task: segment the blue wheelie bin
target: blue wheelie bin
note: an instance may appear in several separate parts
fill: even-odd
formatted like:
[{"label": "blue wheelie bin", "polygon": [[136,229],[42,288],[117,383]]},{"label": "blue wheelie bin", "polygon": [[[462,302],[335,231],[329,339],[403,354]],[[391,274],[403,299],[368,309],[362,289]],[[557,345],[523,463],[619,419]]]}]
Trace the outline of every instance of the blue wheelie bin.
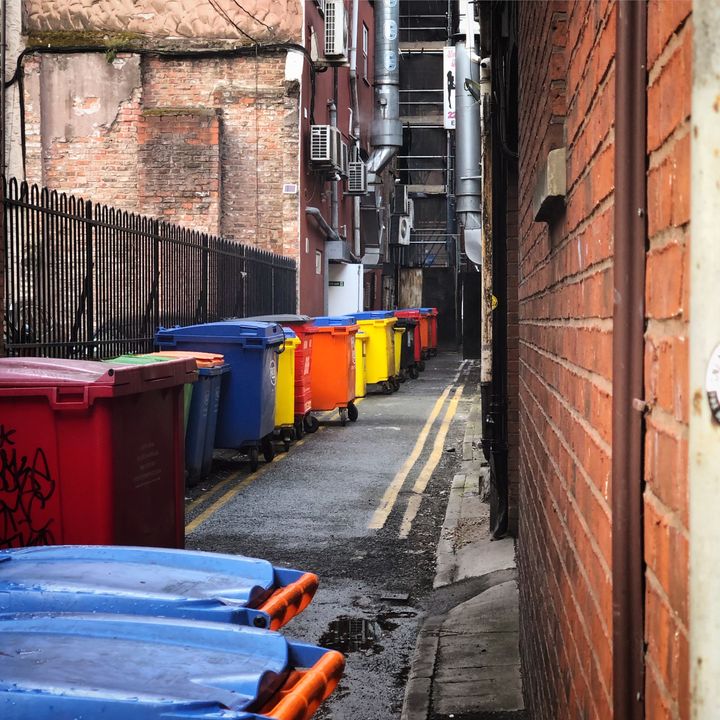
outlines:
[{"label": "blue wheelie bin", "polygon": [[104,613],[159,616],[241,624],[277,630],[305,609],[311,601],[318,586],[316,574],[274,567],[265,560],[206,552],[135,547],[109,546],[66,545],[34,547],[0,551],[0,613],[37,612],[55,612]]},{"label": "blue wheelie bin", "polygon": [[196,350],[222,354],[231,371],[223,377],[215,436],[215,447],[243,450],[249,454],[253,471],[258,467],[258,451],[261,447],[267,462],[272,461],[274,454],[272,435],[275,424],[275,387],[277,380],[277,356],[283,349],[284,333],[277,323],[258,322],[237,319],[233,320],[167,329],[161,328],[156,335],[156,344],[160,350]]},{"label": "blue wheelie bin", "polygon": [[111,720],[264,720],[268,718],[289,718],[307,720],[335,688],[345,666],[342,653],[291,641],[276,632],[228,624],[122,615],[46,614],[17,614],[0,617],[0,716],[5,720],[74,720],[81,718]]}]

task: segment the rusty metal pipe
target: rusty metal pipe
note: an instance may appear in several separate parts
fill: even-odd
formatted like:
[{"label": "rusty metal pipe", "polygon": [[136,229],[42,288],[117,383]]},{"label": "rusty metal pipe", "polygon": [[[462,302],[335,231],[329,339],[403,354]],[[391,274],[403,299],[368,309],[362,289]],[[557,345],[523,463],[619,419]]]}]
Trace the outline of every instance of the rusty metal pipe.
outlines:
[{"label": "rusty metal pipe", "polygon": [[612,572],[613,614],[613,720],[642,720],[644,713],[644,573],[643,542],[643,453],[644,428],[643,411],[644,298],[647,233],[646,217],[647,119],[646,85],[647,3],[633,0],[618,0],[616,60],[615,172],[613,362],[612,435]]}]

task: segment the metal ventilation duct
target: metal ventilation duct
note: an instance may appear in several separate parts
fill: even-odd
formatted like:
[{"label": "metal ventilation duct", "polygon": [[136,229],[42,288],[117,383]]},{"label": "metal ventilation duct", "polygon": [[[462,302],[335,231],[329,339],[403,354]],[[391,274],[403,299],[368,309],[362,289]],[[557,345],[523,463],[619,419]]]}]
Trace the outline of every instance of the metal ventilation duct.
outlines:
[{"label": "metal ventilation duct", "polygon": [[399,103],[399,0],[375,0],[375,101],[374,116],[371,132],[371,141],[374,149],[368,161],[368,172],[376,175],[382,171],[401,147],[403,142]]},{"label": "metal ventilation duct", "polygon": [[467,229],[481,228],[482,195],[481,172],[481,119],[480,104],[466,88],[464,83],[468,79],[478,84],[479,79],[479,68],[477,63],[472,62],[470,53],[465,42],[458,42],[456,46],[456,90],[455,94],[456,112],[456,211],[460,224]]}]

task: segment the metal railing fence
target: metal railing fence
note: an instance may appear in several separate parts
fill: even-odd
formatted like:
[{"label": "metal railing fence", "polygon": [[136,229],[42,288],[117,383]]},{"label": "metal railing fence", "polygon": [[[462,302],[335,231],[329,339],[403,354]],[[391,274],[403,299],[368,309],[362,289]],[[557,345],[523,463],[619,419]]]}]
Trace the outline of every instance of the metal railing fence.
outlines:
[{"label": "metal railing fence", "polygon": [[2,182],[5,223],[5,349],[8,355],[36,355],[91,359],[152,350],[155,330],[160,326],[184,325],[260,314],[296,312],[296,261],[273,253],[214,236],[10,179]]}]

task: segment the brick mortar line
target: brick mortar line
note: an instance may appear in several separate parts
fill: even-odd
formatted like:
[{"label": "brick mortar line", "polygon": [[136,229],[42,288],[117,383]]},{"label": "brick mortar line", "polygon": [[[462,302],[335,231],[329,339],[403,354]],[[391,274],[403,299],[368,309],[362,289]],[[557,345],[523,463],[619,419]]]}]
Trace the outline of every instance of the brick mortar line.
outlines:
[{"label": "brick mortar line", "polygon": [[[548,319],[529,317],[519,317],[518,321],[520,327],[526,326],[567,328],[580,329],[595,329],[605,332],[612,332],[613,328],[613,322],[612,318],[600,318],[596,317],[582,318],[548,318]],[[520,342],[524,338],[520,335]]]},{"label": "brick mortar line", "polygon": [[[584,217],[580,223],[568,232],[560,244],[538,264],[533,267],[530,273],[526,276],[521,276],[520,287],[527,280],[549,263],[552,258],[562,250],[571,242],[584,232],[602,215],[614,206],[614,190],[610,195],[606,196],[592,211],[588,216]],[[541,241],[543,237],[539,237],[524,254],[525,258],[529,255]],[[521,246],[518,253],[522,255],[523,251]],[[522,258],[519,263],[520,267],[522,266]],[[520,234],[522,240],[522,231]]]},{"label": "brick mortar line", "polygon": [[[531,576],[544,576],[547,578],[553,577],[557,589],[558,597],[562,595],[555,573],[549,572],[547,566],[550,563],[540,563],[528,569]],[[544,618],[537,613],[536,608],[541,604],[536,602],[529,602],[528,605],[531,609],[530,616],[537,626],[545,628],[545,626],[552,624],[540,622]],[[542,658],[546,655],[549,655],[547,647],[540,644],[537,639],[537,633],[533,633],[531,636],[537,649],[536,656]],[[568,652],[568,643],[562,643],[560,644],[566,663],[566,667],[570,667]],[[560,626],[560,617],[556,607],[553,603],[552,607],[557,625]],[[575,650],[575,654],[579,659],[580,655],[574,636],[571,636],[572,644]],[[536,528],[541,526],[540,521],[541,519],[536,511],[534,516],[535,520],[534,527]],[[566,625],[570,626],[570,621],[567,612],[563,612]],[[556,650],[556,646],[553,646],[555,661],[555,666],[560,665],[557,661],[558,656]],[[583,671],[581,676],[589,690],[589,683]],[[527,596],[530,600],[536,596],[536,593],[528,592]],[[560,555],[556,556],[562,566],[562,560]],[[533,533],[533,537],[538,540],[538,533]],[[543,595],[543,601],[547,597]],[[537,506],[532,505],[534,510]],[[557,553],[557,546],[554,548]],[[545,666],[543,670],[548,670]],[[547,618],[549,621],[553,618]]]},{"label": "brick mortar line", "polygon": [[656,686],[658,690],[662,704],[671,714],[671,720],[677,720],[680,718],[679,711],[679,707],[676,700],[673,699],[666,686],[652,655],[647,652],[644,655],[645,660],[655,681]]},{"label": "brick mortar line", "polygon": [[688,114],[673,130],[663,141],[661,145],[648,153],[648,168],[647,175],[649,175],[650,171],[661,166],[663,162],[671,157],[676,144],[690,134],[691,118]]},{"label": "brick mortar line", "polygon": [[[599,48],[601,38],[608,27],[613,9],[609,3],[605,15],[601,20],[597,28],[583,67],[582,72],[578,80],[577,88],[581,87],[585,81],[589,72],[592,68],[592,64],[590,60]],[[615,46],[615,50],[601,79],[606,76],[609,70],[610,66],[614,65],[614,60],[617,49]],[[568,67],[572,64],[579,49],[573,49],[567,63]],[[568,98],[567,111],[569,112],[573,105],[573,99],[577,97],[578,93],[575,93]],[[590,101],[590,107],[592,105],[597,93],[595,91]],[[578,33],[579,39],[583,33]]]},{"label": "brick mortar line", "polygon": [[584,280],[598,274],[603,271],[613,267],[613,259],[608,257],[591,264],[584,269],[566,276],[545,286],[538,291],[525,296],[519,297],[519,302],[540,299],[554,292],[558,289],[563,289],[580,283]]},{"label": "brick mortar line", "polygon": [[[567,146],[568,152],[575,148],[580,137],[585,133],[586,129],[590,122],[590,116],[593,110],[598,104],[601,96],[606,90],[615,74],[615,56],[613,55],[593,91],[583,115],[582,119],[575,129],[571,139]],[[579,103],[579,89],[581,85],[578,85],[578,92],[572,95],[568,103],[567,112],[568,116],[573,107],[577,98]],[[610,124],[610,129],[614,129],[614,121]],[[577,112],[582,112],[579,108]]]},{"label": "brick mortar line", "polygon": [[689,341],[689,321],[678,317],[666,318],[658,318],[646,317],[647,324],[645,334],[646,342],[648,338],[668,338],[673,337],[677,338],[682,337]]},{"label": "brick mortar line", "polygon": [[[608,149],[615,146],[615,128],[613,124],[606,133],[591,155],[583,163],[583,170],[571,184],[567,189],[566,194],[568,205],[577,193],[580,185],[588,175],[592,174],[594,167],[594,162],[603,153]],[[607,198],[614,194],[614,185],[592,208],[591,213]],[[574,230],[575,228],[569,229]]]},{"label": "brick mortar line", "polygon": [[657,405],[653,405],[651,413],[648,415],[649,421],[656,429],[681,440],[689,440],[689,426],[686,422],[679,421],[670,413]]},{"label": "brick mortar line", "polygon": [[[580,612],[580,608],[577,599],[573,590],[573,585],[559,549],[554,534],[550,531],[551,542],[554,548],[572,597],[583,632],[584,637],[589,648],[593,647],[591,635],[587,627],[584,615]],[[610,694],[605,684],[605,680],[596,657],[591,651],[591,656],[607,700],[608,704],[612,706]],[[573,643],[581,672],[589,691],[590,687],[589,681],[585,674],[582,658],[573,633],[571,631],[570,636]],[[592,585],[585,576],[584,565],[580,562],[578,567],[585,580],[588,590],[589,595],[596,604],[597,601]],[[562,520],[562,516],[557,505],[552,496],[550,496],[557,515],[565,534],[567,540],[571,540],[571,535],[567,532],[567,528]],[[597,611],[597,615],[602,627],[607,641],[611,644],[601,611]],[[553,573],[548,573],[554,579],[561,597],[560,587],[557,583],[557,576]],[[563,614],[565,615],[568,627],[572,625],[563,605]],[[536,462],[542,476],[541,464],[538,461],[537,455],[535,456]],[[574,544],[571,541],[569,544],[575,554]],[[538,438],[537,428],[532,424]],[[545,485],[549,490],[549,485],[545,481]],[[537,497],[541,497],[538,492]]]},{"label": "brick mortar line", "polygon": [[673,244],[673,240],[681,240],[678,244],[684,247],[689,246],[689,240],[688,236],[690,228],[690,223],[689,221],[680,225],[675,225],[664,227],[649,238],[649,245],[648,252],[654,250],[660,250]]},{"label": "brick mortar line", "polygon": [[688,32],[689,22],[692,15],[691,11],[680,23],[673,32],[662,47],[652,66],[648,68],[647,79],[647,88],[650,89],[660,77],[663,71],[677,50],[681,48],[684,36]]},{"label": "brick mortar line", "polygon": [[646,564],[646,573],[648,585],[650,585],[655,592],[658,598],[668,610],[678,629],[687,640],[689,640],[689,629],[681,619],[678,612],[672,605],[669,597],[654,571]]},{"label": "brick mortar line", "polygon": [[672,508],[659,498],[656,493],[646,488],[643,496],[649,504],[653,506],[658,513],[660,515],[668,520],[668,525],[678,532],[683,538],[689,542],[691,541],[690,533],[680,518],[680,512]]},{"label": "brick mortar line", "polygon": [[[610,459],[612,456],[611,445],[602,439],[600,435],[593,425],[586,420],[579,412],[568,403],[558,391],[542,379],[542,376],[531,366],[524,362],[523,365],[558,401],[568,412],[578,425],[584,429],[589,438],[593,440],[599,449],[605,453]],[[578,464],[582,466],[579,458],[573,453],[572,457],[577,460]],[[600,495],[603,499],[603,504],[608,503],[600,492]],[[610,519],[610,513],[608,508],[608,516]],[[561,429],[555,425],[559,431]],[[587,477],[590,479],[589,472]]]},{"label": "brick mortar line", "polygon": [[[569,488],[550,453],[546,456],[556,472],[563,490],[568,497],[592,550],[606,577],[606,580],[611,581],[611,572],[584,518],[577,505],[574,495],[569,492]],[[558,512],[559,521],[563,527],[568,539],[572,538],[567,525],[563,520],[556,501],[553,504]],[[580,566],[585,567],[575,548],[574,543],[570,543]],[[550,487],[546,477],[542,470],[542,465],[538,462],[538,468],[543,477],[546,487]],[[602,617],[601,609],[597,597],[591,592],[596,603],[596,609]],[[589,589],[594,591],[593,585],[588,577],[583,574]],[[531,422],[536,437],[541,440],[541,436],[538,433],[537,426]],[[609,638],[608,628],[604,626],[605,634]],[[527,434],[526,438],[529,443],[532,439]],[[527,409],[529,408],[523,401],[523,406]]]},{"label": "brick mortar line", "polygon": [[[575,462],[588,487],[607,517],[611,523],[611,514],[606,501],[599,492],[582,465],[572,451],[568,450],[564,435],[560,431],[558,427],[544,411],[535,396],[531,393],[528,385],[523,383],[527,391],[540,409],[549,426],[554,430],[559,442],[563,445],[570,456]],[[566,493],[572,500],[572,504],[575,509],[592,548],[606,575],[608,580],[611,580],[611,571],[584,517],[580,511],[574,494],[570,493],[568,484],[564,481],[563,474],[548,451],[548,457],[555,470]],[[529,408],[525,402],[520,402],[529,414]],[[534,422],[531,421],[539,439],[541,439]]]},{"label": "brick mortar line", "polygon": [[594,373],[570,362],[566,359],[548,352],[548,351],[532,343],[525,341],[523,344],[545,358],[556,364],[577,377],[588,382],[600,391],[605,392],[612,395],[612,381],[597,373]]}]

